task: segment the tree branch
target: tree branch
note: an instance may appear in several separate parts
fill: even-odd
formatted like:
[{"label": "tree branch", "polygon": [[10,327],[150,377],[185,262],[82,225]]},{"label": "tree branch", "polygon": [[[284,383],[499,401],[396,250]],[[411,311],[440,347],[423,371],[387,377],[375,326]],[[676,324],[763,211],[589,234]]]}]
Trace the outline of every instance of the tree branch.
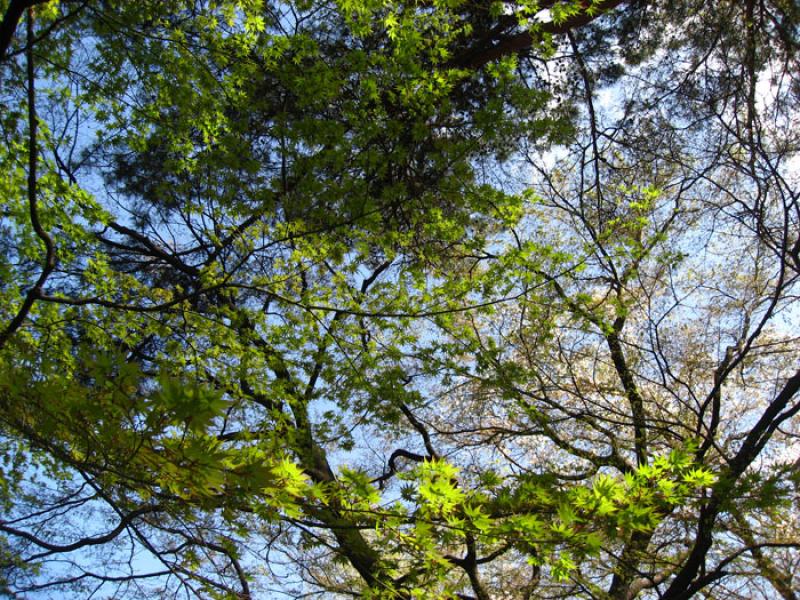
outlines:
[{"label": "tree branch", "polygon": [[603,0],[594,4],[593,9],[590,2],[583,2],[584,9],[572,16],[558,23],[552,21],[536,25],[535,29],[525,31],[500,39],[490,39],[483,42],[480,46],[470,48],[451,61],[450,65],[458,68],[478,69],[491,62],[512,54],[518,54],[529,49],[546,35],[560,35],[586,25],[620,5],[630,0]]},{"label": "tree branch", "polygon": [[[28,142],[28,167],[27,190],[30,221],[35,232],[45,246],[45,259],[42,271],[34,286],[28,291],[21,307],[15,316],[6,328],[0,335],[0,348],[4,347],[7,341],[22,325],[36,300],[42,297],[43,286],[56,267],[56,258],[54,242],[51,237],[43,228],[40,221],[37,203],[37,168],[38,164],[37,131],[38,120],[36,112],[35,72],[32,45],[29,45],[27,55],[27,76],[28,88],[27,92],[29,137]],[[27,34],[29,41],[33,36],[33,11],[29,9],[27,17]]]},{"label": "tree branch", "polygon": [[[49,0],[11,0],[0,25],[0,63],[6,58],[7,52],[23,14],[27,10],[37,5],[47,2]],[[28,34],[28,41],[32,40],[33,37],[30,28]]]},{"label": "tree branch", "polygon": [[139,508],[127,514],[114,529],[103,535],[81,539],[73,543],[61,545],[48,542],[26,531],[7,526],[0,521],[0,530],[7,534],[27,540],[38,546],[47,550],[46,554],[31,557],[27,560],[34,560],[53,553],[68,553],[89,546],[101,545],[109,542],[118,536],[131,522],[147,513],[157,512],[162,510],[161,506],[156,505]]}]

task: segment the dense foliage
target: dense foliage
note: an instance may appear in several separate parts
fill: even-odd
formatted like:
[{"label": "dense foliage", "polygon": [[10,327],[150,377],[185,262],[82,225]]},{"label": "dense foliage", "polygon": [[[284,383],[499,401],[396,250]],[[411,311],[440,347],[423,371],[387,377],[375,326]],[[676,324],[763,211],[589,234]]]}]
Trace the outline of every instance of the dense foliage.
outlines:
[{"label": "dense foliage", "polygon": [[354,0],[0,0],[0,197],[0,593],[13,597],[388,598],[798,598],[800,585],[800,399],[798,285],[800,274],[800,7],[787,0],[714,1],[524,0],[517,2]]}]

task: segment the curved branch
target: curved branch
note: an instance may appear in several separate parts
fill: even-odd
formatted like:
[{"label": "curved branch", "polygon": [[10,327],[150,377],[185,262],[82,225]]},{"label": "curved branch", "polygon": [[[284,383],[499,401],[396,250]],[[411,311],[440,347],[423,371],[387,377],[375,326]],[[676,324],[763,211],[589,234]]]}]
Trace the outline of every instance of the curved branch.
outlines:
[{"label": "curved branch", "polygon": [[414,428],[421,436],[423,438],[423,442],[430,459],[437,459],[439,456],[435,450],[428,432],[424,425],[419,421],[413,413],[406,405],[401,403],[399,407],[408,420]]},{"label": "curved branch", "polygon": [[372,484],[378,484],[380,488],[383,488],[385,482],[392,477],[397,471],[396,459],[403,458],[416,462],[424,462],[427,458],[414,452],[408,451],[404,449],[395,449],[392,453],[388,461],[388,465],[389,469],[380,476],[371,481]]},{"label": "curved branch", "polygon": [[[16,32],[20,20],[24,12],[39,4],[47,2],[49,0],[11,0],[0,25],[0,63],[6,58],[8,48]],[[28,40],[32,39],[32,34],[29,28],[28,35]]]},{"label": "curved branch", "polygon": [[[35,103],[35,77],[32,45],[29,44],[27,54],[27,88],[29,137],[28,144],[28,169],[27,190],[30,221],[36,234],[44,244],[46,253],[42,271],[34,286],[29,290],[18,312],[6,328],[0,335],[0,348],[4,347],[7,341],[22,325],[36,300],[42,297],[43,286],[56,267],[56,258],[54,242],[49,234],[43,228],[40,221],[37,203],[37,171],[38,161],[37,138],[37,128],[38,122]],[[33,38],[33,11],[29,8],[27,18],[27,36],[29,40]],[[13,2],[9,9],[10,13],[14,4],[26,4]],[[6,24],[5,17],[2,25]],[[6,18],[10,15],[7,11]]]},{"label": "curved branch", "polygon": [[53,553],[68,553],[89,546],[101,545],[110,542],[129,526],[134,520],[148,513],[161,511],[162,507],[158,505],[143,507],[133,511],[123,517],[118,525],[112,530],[100,536],[85,538],[69,544],[54,544],[40,538],[26,531],[10,527],[0,521],[0,531],[16,537],[22,538],[46,550],[46,553],[29,557],[28,560],[34,560]]}]

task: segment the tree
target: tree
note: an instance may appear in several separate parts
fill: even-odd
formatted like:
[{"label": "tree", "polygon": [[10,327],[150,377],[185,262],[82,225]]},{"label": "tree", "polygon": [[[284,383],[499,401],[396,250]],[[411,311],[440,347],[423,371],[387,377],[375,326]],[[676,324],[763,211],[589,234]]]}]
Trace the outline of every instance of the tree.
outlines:
[{"label": "tree", "polygon": [[796,292],[800,263],[797,163],[798,9],[788,2],[520,2],[516,3],[317,1],[1,2],[3,216],[0,357],[3,453],[0,546],[4,594],[235,597],[499,598],[796,597],[798,549],[798,361]]}]

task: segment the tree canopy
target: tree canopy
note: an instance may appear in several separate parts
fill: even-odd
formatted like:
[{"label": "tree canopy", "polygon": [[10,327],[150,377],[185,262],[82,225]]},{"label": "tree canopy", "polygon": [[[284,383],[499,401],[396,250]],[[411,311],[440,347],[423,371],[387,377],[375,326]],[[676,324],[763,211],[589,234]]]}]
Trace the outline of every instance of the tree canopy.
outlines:
[{"label": "tree canopy", "polygon": [[800,304],[800,7],[790,0],[523,0],[497,3],[462,0],[0,0],[0,453],[0,595],[23,598],[223,598],[512,599],[800,598]]}]

